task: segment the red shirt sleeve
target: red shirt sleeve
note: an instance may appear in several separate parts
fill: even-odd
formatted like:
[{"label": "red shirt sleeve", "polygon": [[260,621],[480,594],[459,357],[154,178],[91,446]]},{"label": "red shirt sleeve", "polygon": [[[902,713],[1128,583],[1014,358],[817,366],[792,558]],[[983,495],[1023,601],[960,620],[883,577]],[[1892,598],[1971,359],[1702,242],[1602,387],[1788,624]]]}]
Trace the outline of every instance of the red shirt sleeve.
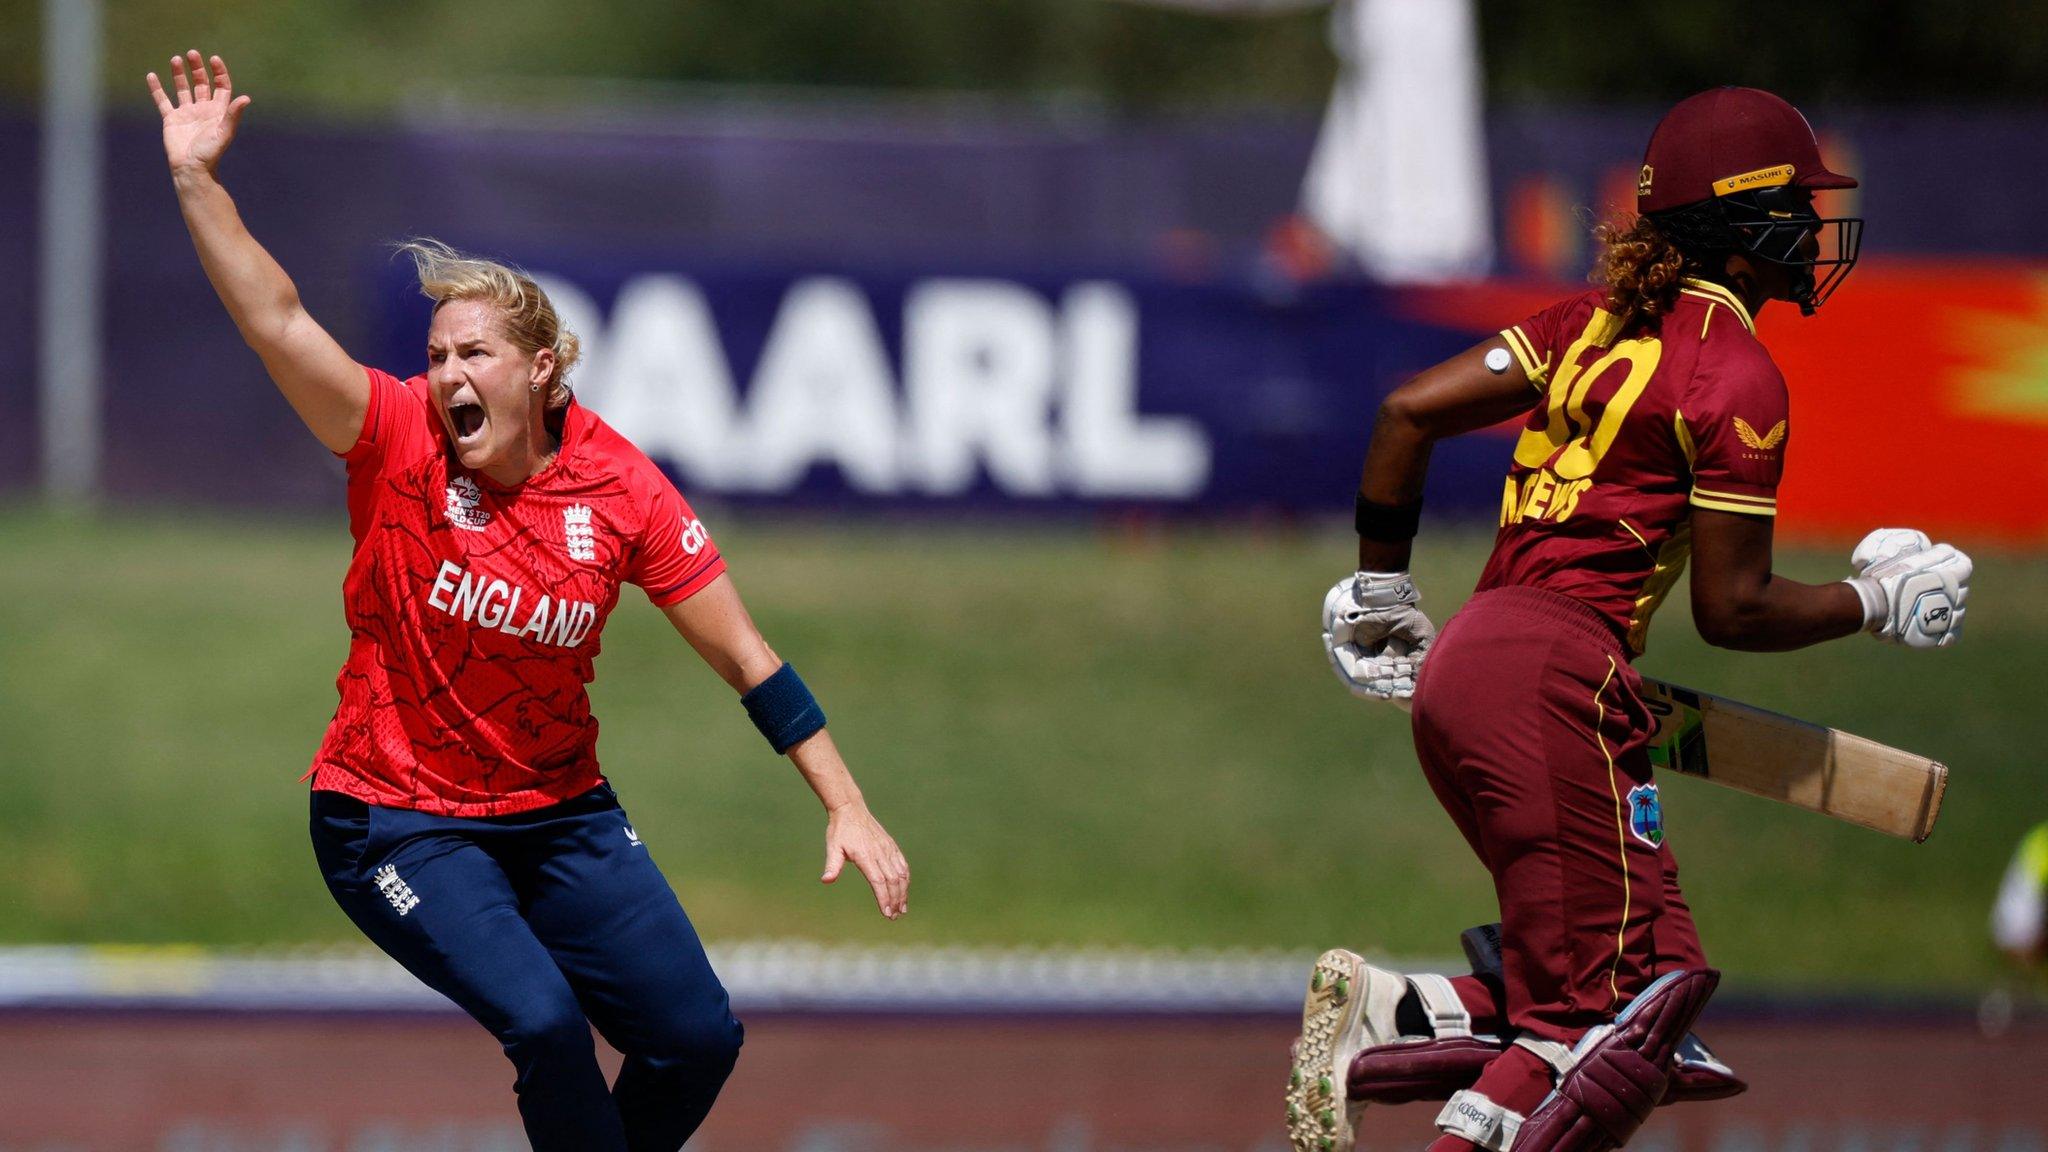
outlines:
[{"label": "red shirt sleeve", "polygon": [[1789,398],[1782,376],[1765,356],[1701,365],[1674,423],[1682,448],[1691,463],[1694,483],[1689,502],[1696,507],[1774,517],[1789,432]]},{"label": "red shirt sleeve", "polygon": [[384,486],[379,482],[436,450],[425,379],[419,376],[405,383],[379,369],[364,367],[370,386],[370,397],[362,429],[355,444],[341,456],[347,471],[347,498],[352,535],[360,541],[377,496]]},{"label": "red shirt sleeve", "polygon": [[700,591],[725,571],[726,565],[703,524],[671,482],[649,462],[643,462],[637,471],[635,487],[643,493],[647,510],[625,578],[644,589],[653,605],[665,607],[681,602]]},{"label": "red shirt sleeve", "polygon": [[1547,387],[1549,375],[1567,345],[1585,326],[1583,319],[1576,326],[1566,323],[1574,312],[1585,311],[1586,295],[1567,298],[1519,323],[1502,330],[1500,334],[1533,386],[1540,391]]}]

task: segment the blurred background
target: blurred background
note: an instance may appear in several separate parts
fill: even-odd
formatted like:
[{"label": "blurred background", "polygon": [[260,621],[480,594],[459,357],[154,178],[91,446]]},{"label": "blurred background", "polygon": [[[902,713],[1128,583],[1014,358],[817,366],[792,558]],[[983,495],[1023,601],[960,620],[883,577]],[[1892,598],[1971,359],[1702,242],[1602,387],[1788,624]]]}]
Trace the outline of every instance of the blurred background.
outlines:
[{"label": "blurred background", "polygon": [[[187,47],[224,56],[253,104],[221,173],[246,219],[352,354],[403,376],[420,370],[427,311],[389,245],[426,234],[533,269],[586,343],[578,393],[670,470],[719,540],[763,629],[818,689],[855,771],[917,870],[912,916],[886,925],[861,891],[819,887],[816,803],[652,610],[616,614],[593,689],[607,771],[706,938],[750,1028],[747,1053],[698,1150],[1281,1150],[1281,1083],[1300,977],[1318,949],[1343,943],[1400,966],[1454,968],[1459,930],[1495,918],[1489,883],[1419,777],[1402,715],[1356,702],[1329,679],[1314,626],[1321,594],[1354,563],[1348,512],[1372,412],[1387,389],[1583,284],[1593,222],[1628,210],[1643,143],[1669,103],[1719,82],[1770,87],[1808,112],[1833,167],[1864,180],[1832,209],[1868,218],[1863,264],[1815,319],[1770,307],[1758,329],[1791,383],[1794,436],[1779,525],[1781,571],[1812,581],[1845,575],[1848,545],[1880,523],[1919,526],[1980,558],[1967,644],[1915,654],[1856,640],[1783,656],[1737,656],[1702,645],[1674,597],[1642,669],[1941,758],[1954,772],[1939,829],[1918,847],[1682,779],[1667,784],[1669,836],[1723,987],[1701,1031],[1754,1087],[1745,1097],[1661,1113],[1634,1146],[1674,1149],[2048,1149],[2048,1046],[2037,941],[2048,844],[2010,864],[2048,808],[2040,764],[2048,611],[2048,8],[2036,1],[1816,3],[1595,4],[1584,0],[623,0],[587,5],[471,0],[0,0],[15,58],[0,87],[0,312],[18,319],[0,374],[0,1151],[449,1152],[520,1147],[506,1067],[483,1032],[365,948],[322,888],[305,837],[303,772],[333,708],[347,544],[340,469],[297,424],[213,297],[184,236],[141,77]],[[1439,621],[1469,592],[1490,541],[1510,440],[1498,429],[1439,446],[1416,574]],[[1420,1147],[1435,1106],[1372,1112],[1361,1148]]]}]

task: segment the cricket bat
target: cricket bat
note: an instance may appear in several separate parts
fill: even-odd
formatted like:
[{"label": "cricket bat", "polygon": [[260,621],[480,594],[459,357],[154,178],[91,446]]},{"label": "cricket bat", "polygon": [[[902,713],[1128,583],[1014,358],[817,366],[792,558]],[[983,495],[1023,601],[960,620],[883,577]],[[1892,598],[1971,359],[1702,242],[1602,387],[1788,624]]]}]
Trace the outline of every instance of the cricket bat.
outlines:
[{"label": "cricket bat", "polygon": [[1660,723],[1648,753],[1655,766],[1810,810],[1883,833],[1922,842],[1930,835],[1939,814],[1949,770],[1941,763],[1848,733],[1645,677],[1643,697]]}]

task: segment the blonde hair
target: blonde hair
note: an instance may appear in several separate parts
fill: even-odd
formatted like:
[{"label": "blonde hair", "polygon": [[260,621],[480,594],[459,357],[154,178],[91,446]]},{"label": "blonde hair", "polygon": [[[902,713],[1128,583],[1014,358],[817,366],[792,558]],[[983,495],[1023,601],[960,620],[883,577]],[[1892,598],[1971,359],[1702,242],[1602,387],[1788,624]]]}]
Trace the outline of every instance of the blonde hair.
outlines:
[{"label": "blonde hair", "polygon": [[413,260],[422,293],[440,306],[454,300],[480,300],[495,305],[503,316],[506,337],[529,356],[544,348],[553,352],[555,362],[548,380],[547,409],[565,407],[573,393],[566,377],[581,355],[580,339],[563,325],[551,301],[530,276],[514,266],[464,254],[433,238],[416,238],[397,245],[397,250]]},{"label": "blonde hair", "polygon": [[1626,326],[1637,321],[1651,321],[1671,311],[1686,277],[1700,275],[1700,264],[1686,254],[1648,217],[1619,217],[1594,228],[1594,236],[1603,246],[1590,279],[1608,287],[1608,307]]}]

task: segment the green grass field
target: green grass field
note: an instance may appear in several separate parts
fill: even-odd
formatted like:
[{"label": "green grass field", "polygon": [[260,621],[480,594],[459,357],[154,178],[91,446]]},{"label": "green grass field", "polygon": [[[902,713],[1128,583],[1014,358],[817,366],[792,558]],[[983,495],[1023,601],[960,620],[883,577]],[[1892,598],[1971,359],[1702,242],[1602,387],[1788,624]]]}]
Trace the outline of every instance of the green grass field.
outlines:
[{"label": "green grass field", "polygon": [[[1486,877],[1427,792],[1398,712],[1353,701],[1328,675],[1314,628],[1323,590],[1349,567],[1349,533],[1215,530],[1108,536],[1083,530],[772,527],[727,515],[721,541],[763,630],[816,688],[874,808],[905,845],[915,872],[911,917],[886,925],[852,876],[831,890],[817,884],[822,816],[792,769],[769,753],[731,696],[633,590],[612,618],[593,691],[608,773],[706,936],[920,943],[1355,946],[1408,955],[1453,955],[1458,930],[1494,916]],[[289,522],[164,513],[79,521],[18,509],[0,512],[0,853],[7,879],[0,943],[83,941],[262,945],[356,940],[319,882],[305,838],[302,774],[333,708],[333,677],[346,648],[338,591],[348,543],[340,519]],[[1735,975],[1787,984],[1969,988],[1998,972],[1984,929],[1991,893],[2018,834],[2048,811],[2033,753],[2048,743],[2048,709],[2036,695],[2048,641],[2048,561],[1987,555],[1973,591],[1970,640],[1954,652],[1906,653],[1860,638],[1789,656],[1746,656],[1706,648],[1677,602],[1661,618],[1644,670],[1939,756],[1955,771],[1941,828],[1917,847],[1687,780],[1668,785],[1666,821],[1712,956]],[[1428,607],[1440,620],[1473,584],[1484,542],[1440,537],[1417,556]],[[1813,580],[1839,574],[1841,557],[1793,553],[1780,567]]]}]

